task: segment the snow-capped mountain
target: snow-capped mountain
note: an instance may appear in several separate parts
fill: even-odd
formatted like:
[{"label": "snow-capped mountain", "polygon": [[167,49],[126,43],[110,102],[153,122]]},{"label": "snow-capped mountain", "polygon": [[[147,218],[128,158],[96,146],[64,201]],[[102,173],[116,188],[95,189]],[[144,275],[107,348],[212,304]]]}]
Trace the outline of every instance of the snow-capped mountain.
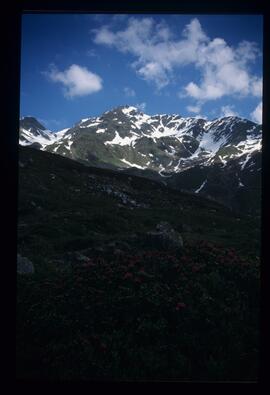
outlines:
[{"label": "snow-capped mountain", "polygon": [[[249,188],[249,177],[258,179],[260,167],[260,156],[262,137],[261,126],[246,119],[231,116],[209,121],[192,117],[186,118],[176,114],[148,115],[131,106],[121,106],[96,117],[83,119],[72,127],[55,133],[48,132],[35,118],[28,117],[21,119],[20,136],[20,145],[33,145],[37,148],[65,156],[89,165],[112,168],[124,171],[136,171],[145,176],[159,177],[168,184],[197,193],[203,193],[211,197],[222,199],[224,194],[220,188],[214,187],[210,175],[214,174],[224,179],[225,175],[230,174],[229,181],[235,180],[234,185],[227,188],[232,189],[234,195],[241,188]],[[255,178],[251,173],[257,174]]]},{"label": "snow-capped mountain", "polygon": [[33,146],[39,149],[46,149],[47,146],[61,139],[63,135],[68,129],[55,133],[51,132],[50,130],[46,130],[46,128],[42,125],[33,117],[24,117],[20,119],[19,141],[21,145],[28,146]]}]

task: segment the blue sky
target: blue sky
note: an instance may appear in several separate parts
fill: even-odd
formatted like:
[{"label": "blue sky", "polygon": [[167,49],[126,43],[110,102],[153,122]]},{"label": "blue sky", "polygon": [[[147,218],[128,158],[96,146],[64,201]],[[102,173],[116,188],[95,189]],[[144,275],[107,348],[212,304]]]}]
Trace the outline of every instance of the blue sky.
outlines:
[{"label": "blue sky", "polygon": [[110,109],[125,104],[136,106],[148,114],[167,113],[175,113],[185,116],[195,116],[210,119],[222,116],[238,115],[261,123],[262,93],[262,17],[258,15],[102,15],[77,14],[27,14],[22,17],[21,75],[21,86],[20,109],[21,116],[34,116],[50,130],[58,130],[71,126],[82,118],[97,116]]}]

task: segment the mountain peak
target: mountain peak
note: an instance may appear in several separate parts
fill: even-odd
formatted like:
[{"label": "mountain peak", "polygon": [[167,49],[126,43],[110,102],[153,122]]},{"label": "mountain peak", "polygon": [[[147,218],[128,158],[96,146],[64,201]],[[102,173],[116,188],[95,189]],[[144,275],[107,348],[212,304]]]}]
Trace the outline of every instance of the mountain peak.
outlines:
[{"label": "mountain peak", "polygon": [[72,127],[70,132],[66,129],[56,134],[50,134],[34,117],[26,117],[21,120],[20,144],[27,145],[37,141],[43,149],[53,152],[89,162],[87,158],[98,160],[122,168],[127,166],[145,168],[157,172],[163,177],[163,171],[174,173],[179,173],[193,166],[201,165],[203,167],[221,161],[223,165],[232,159],[237,159],[260,150],[261,140],[260,126],[248,120],[234,116],[229,116],[208,121],[194,117],[183,117],[177,114],[169,114],[147,115],[134,106],[125,104],[104,113],[99,117],[84,118]]},{"label": "mountain peak", "polygon": [[131,113],[133,112],[137,113],[140,112],[138,108],[134,106],[128,105],[121,105],[123,106],[119,106],[112,111],[120,111],[126,115]]},{"label": "mountain peak", "polygon": [[121,105],[123,106],[119,106],[105,112],[101,115],[101,118],[110,116],[114,117],[118,117],[118,116],[122,117],[123,115],[128,116],[132,116],[140,114],[141,112],[139,109],[133,106],[127,105]]},{"label": "mountain peak", "polygon": [[31,116],[21,117],[20,124],[22,128],[29,130],[27,129],[34,128],[32,129],[46,130],[46,129],[35,117]]}]

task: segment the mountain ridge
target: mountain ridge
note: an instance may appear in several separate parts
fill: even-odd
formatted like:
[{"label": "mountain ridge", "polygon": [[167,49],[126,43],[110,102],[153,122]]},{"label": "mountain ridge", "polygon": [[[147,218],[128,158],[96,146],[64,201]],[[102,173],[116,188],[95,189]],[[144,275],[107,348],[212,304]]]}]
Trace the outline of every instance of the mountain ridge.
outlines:
[{"label": "mountain ridge", "polygon": [[[20,144],[29,146],[61,155],[88,165],[125,171],[138,172],[148,178],[155,177],[168,185],[217,198],[234,208],[241,209],[239,201],[235,203],[235,196],[242,195],[244,191],[259,203],[260,183],[262,130],[260,125],[243,118],[230,116],[208,121],[204,119],[192,117],[185,118],[177,114],[166,114],[146,115],[135,107],[126,105],[104,112],[101,116],[82,119],[73,126],[54,133],[48,131],[32,118],[26,117],[21,121],[20,134]],[[227,185],[216,185],[213,181],[213,174],[216,179],[228,179]],[[258,214],[260,209],[258,203],[255,210]]]}]

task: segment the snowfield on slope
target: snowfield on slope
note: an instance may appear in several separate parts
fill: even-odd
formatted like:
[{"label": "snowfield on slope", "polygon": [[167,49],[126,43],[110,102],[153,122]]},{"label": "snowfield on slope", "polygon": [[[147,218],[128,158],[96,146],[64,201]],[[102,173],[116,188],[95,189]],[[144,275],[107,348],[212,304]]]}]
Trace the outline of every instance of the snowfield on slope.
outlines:
[{"label": "snowfield on slope", "polygon": [[[230,159],[238,158],[243,171],[254,153],[261,151],[262,143],[261,131],[258,125],[248,120],[232,116],[216,119],[211,121],[194,117],[185,118],[176,114],[162,114],[148,115],[143,113],[133,106],[122,106],[106,112],[99,117],[91,117],[82,119],[71,128],[72,132],[67,128],[54,133],[47,130],[20,128],[20,145],[30,145],[34,143],[39,143],[44,151],[49,146],[56,143],[53,152],[68,155],[67,151],[58,150],[61,146],[69,151],[72,144],[84,131],[84,138],[91,133],[91,140],[95,135],[99,138],[98,143],[108,147],[123,147],[123,153],[119,159],[127,166],[143,169],[147,168],[157,171],[160,175],[164,176],[163,172],[181,172],[196,165],[209,166],[215,162],[219,162],[224,168]],[[131,163],[125,155],[125,148],[133,150],[137,159]],[[242,131],[240,143],[237,135],[239,127]],[[145,167],[140,160],[140,156],[144,158]],[[143,145],[139,141],[146,138],[149,140],[143,140]],[[27,121],[27,116],[21,122]],[[224,152],[218,152],[222,148]],[[30,120],[35,118],[29,116]]]}]

